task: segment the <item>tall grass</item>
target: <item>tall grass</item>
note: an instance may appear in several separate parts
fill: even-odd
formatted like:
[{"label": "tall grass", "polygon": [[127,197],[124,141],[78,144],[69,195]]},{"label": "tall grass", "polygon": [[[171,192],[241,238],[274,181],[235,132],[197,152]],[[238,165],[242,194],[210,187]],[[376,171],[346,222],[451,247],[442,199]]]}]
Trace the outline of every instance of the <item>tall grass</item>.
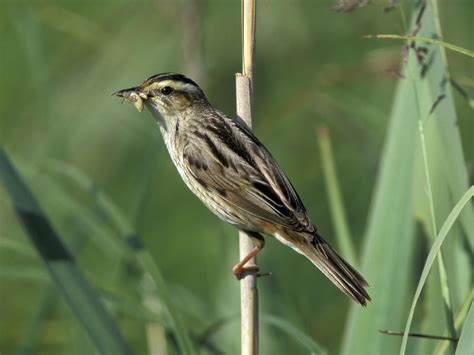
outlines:
[{"label": "tall grass", "polygon": [[132,353],[130,349],[114,321],[104,307],[96,291],[88,282],[76,264],[74,259],[54,230],[47,218],[5,153],[0,150],[0,177],[11,198],[16,212],[32,243],[42,258],[51,277],[71,308],[100,353],[105,355],[110,353],[127,355]]},{"label": "tall grass", "polygon": [[[343,353],[396,353],[401,344],[399,339],[376,333],[380,329],[402,329],[407,315],[407,296],[412,292],[409,283],[417,274],[412,259],[420,242],[413,233],[415,219],[420,221],[428,238],[424,242],[431,245],[439,227],[455,204],[468,189],[466,167],[460,139],[444,49],[434,42],[425,47],[410,39],[407,43],[407,58],[397,92],[376,192],[364,249],[363,268],[371,284],[374,303],[367,311],[352,307],[343,348]],[[459,227],[450,232],[450,239],[443,247],[445,258],[439,259],[437,277],[431,276],[428,280],[430,286],[424,296],[424,312],[417,324],[425,333],[456,336],[454,325],[453,310],[458,308],[472,286],[472,262],[469,258],[474,240],[474,217],[471,206],[469,202],[465,211],[459,215]],[[415,11],[412,29],[417,28],[415,35],[441,37],[436,0],[421,3]],[[406,336],[411,322],[407,322],[401,353],[432,353],[437,342],[411,341],[406,349]],[[414,305],[408,318],[413,318]]]},{"label": "tall grass", "polygon": [[[343,354],[467,354],[473,347],[472,283],[474,231],[472,203],[465,200],[472,180],[472,110],[461,96],[453,98],[451,79],[471,94],[469,72],[472,48],[464,48],[470,39],[471,2],[443,3],[441,14],[432,0],[420,17],[420,32],[412,32],[420,10],[411,0],[404,0],[391,13],[382,14],[378,6],[362,8],[350,15],[330,13],[325,2],[291,1],[258,1],[259,70],[256,83],[255,131],[289,175],[317,225],[348,259],[359,260],[373,301],[366,309],[351,305],[344,333],[347,300],[298,255],[267,238],[267,244],[259,259],[259,267],[274,274],[259,280],[261,322],[260,345],[262,354],[336,353],[340,347]],[[0,13],[0,31],[5,49],[0,59],[0,146],[6,148],[27,189],[38,199],[42,219],[55,227],[56,234],[71,256],[67,264],[54,260],[46,267],[18,220],[15,208],[25,203],[12,181],[0,184],[0,342],[2,354],[62,354],[109,353],[163,354],[193,353],[206,354],[239,353],[238,286],[230,270],[237,259],[235,230],[223,226],[188,194],[167,158],[153,121],[109,97],[110,93],[160,71],[191,72],[197,69],[181,63],[183,31],[188,30],[180,8],[185,2],[154,1],[132,2],[7,2]],[[231,115],[235,108],[232,75],[240,65],[240,47],[231,45],[240,39],[240,2],[194,2],[200,11],[203,46],[200,58],[207,66],[199,69],[208,78],[205,90],[213,104]],[[401,50],[399,41],[359,39],[363,34],[400,33],[400,10],[413,11],[413,23],[405,30],[407,42],[419,50],[408,49],[399,79],[390,79],[381,71],[396,69]],[[333,142],[320,135],[323,164],[313,164],[314,128],[324,122]],[[409,337],[408,332],[459,337],[458,343]],[[407,331],[405,338],[379,333],[385,330]],[[361,229],[366,228],[362,252],[357,254]],[[445,262],[439,266],[434,258],[440,248]],[[443,39],[439,23],[440,16],[449,37]],[[454,208],[463,197],[464,209]],[[372,173],[378,171],[374,191]],[[371,202],[367,222],[364,209]],[[444,50],[451,50],[448,64]],[[29,233],[41,231],[30,226]]]}]

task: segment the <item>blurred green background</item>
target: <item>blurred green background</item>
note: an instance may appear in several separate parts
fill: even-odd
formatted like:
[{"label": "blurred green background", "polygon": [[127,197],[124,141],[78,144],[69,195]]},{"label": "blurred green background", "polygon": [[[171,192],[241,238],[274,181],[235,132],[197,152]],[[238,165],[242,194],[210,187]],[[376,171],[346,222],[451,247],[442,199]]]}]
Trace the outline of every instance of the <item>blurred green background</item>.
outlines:
[{"label": "blurred green background", "polygon": [[[234,74],[241,69],[240,1],[221,0],[97,1],[25,1],[3,0],[0,16],[1,51],[0,60],[0,145],[8,152],[66,244],[79,246],[75,254],[83,271],[92,283],[132,304],[147,304],[146,283],[135,265],[109,243],[120,238],[110,220],[96,209],[93,192],[102,191],[120,208],[158,264],[189,332],[199,337],[215,322],[225,320],[210,336],[211,344],[227,354],[239,352],[239,287],[230,270],[238,259],[238,232],[217,219],[188,191],[169,160],[158,129],[148,112],[140,114],[130,105],[121,103],[111,92],[135,85],[153,74],[171,71],[187,74],[199,83],[213,104],[231,116],[235,111]],[[403,55],[403,42],[363,39],[364,35],[382,33],[404,34],[414,4],[403,0],[395,10],[384,13],[385,1],[379,1],[350,13],[331,12],[332,1],[285,0],[258,0],[257,16],[256,108],[253,128],[289,176],[319,229],[336,245],[317,143],[316,128],[325,123],[329,129],[344,202],[355,246],[360,250]],[[0,187],[0,351],[3,355],[16,354],[28,338],[34,343],[35,354],[89,354],[92,348],[83,330],[54,289],[44,268],[21,227],[4,187]],[[259,256],[260,269],[274,274],[259,280],[261,314],[284,319],[332,353],[339,351],[350,301],[325,279],[308,261],[269,237],[264,251]],[[474,3],[470,0],[440,1],[440,17],[444,40],[472,50],[474,46]],[[261,320],[261,354],[305,354],[304,347],[285,332]],[[111,304],[125,336],[138,355],[149,352],[146,320]],[[470,184],[474,171],[473,112],[464,96],[455,91],[454,95]],[[474,94],[473,58],[447,52],[451,77],[473,98]],[[82,173],[93,186],[92,194],[70,178],[71,172]],[[50,301],[45,313],[38,315],[38,306]],[[414,263],[414,275],[419,274],[421,259]],[[33,315],[39,316],[39,325],[32,324]]]}]

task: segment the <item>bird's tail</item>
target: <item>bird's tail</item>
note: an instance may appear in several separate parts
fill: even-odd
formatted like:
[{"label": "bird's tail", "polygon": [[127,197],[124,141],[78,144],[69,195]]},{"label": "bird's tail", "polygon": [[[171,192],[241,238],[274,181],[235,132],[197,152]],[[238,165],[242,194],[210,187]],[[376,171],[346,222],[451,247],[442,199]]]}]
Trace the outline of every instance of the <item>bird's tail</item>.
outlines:
[{"label": "bird's tail", "polygon": [[298,246],[299,251],[303,253],[312,263],[320,269],[323,274],[327,277],[342,291],[349,296],[355,301],[361,305],[366,306],[367,301],[372,300],[365,289],[369,285],[360,273],[340,256],[323,238],[319,233],[315,232],[313,236],[313,241],[302,243]]}]

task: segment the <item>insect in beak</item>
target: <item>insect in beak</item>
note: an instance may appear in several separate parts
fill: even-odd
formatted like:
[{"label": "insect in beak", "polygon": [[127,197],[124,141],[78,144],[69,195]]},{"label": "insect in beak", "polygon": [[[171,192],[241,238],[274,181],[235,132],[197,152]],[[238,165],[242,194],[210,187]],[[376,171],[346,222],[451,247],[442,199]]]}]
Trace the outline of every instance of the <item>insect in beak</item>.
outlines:
[{"label": "insect in beak", "polygon": [[134,105],[139,112],[143,112],[144,106],[144,101],[148,99],[148,95],[147,94],[140,91],[139,88],[135,87],[133,88],[132,88],[120,90],[112,94],[113,95],[124,98],[123,99],[123,101],[126,101],[134,104]]}]

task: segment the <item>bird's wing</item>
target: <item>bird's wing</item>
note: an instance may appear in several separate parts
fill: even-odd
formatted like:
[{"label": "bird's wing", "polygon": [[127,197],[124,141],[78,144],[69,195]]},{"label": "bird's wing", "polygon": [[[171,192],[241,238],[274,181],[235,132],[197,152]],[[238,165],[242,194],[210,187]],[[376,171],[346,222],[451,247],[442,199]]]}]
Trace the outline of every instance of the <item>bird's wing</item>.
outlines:
[{"label": "bird's wing", "polygon": [[190,175],[213,194],[217,196],[222,208],[229,210],[236,210],[235,215],[248,216],[231,222],[242,225],[242,220],[248,220],[253,221],[257,219],[293,230],[311,232],[315,229],[308,217],[304,205],[286,176],[268,151],[253,134],[247,125],[240,119],[231,119],[219,113],[213,116],[212,124],[208,125],[205,131],[195,131],[196,139],[188,140],[184,147],[183,158],[186,162],[185,167]]}]

